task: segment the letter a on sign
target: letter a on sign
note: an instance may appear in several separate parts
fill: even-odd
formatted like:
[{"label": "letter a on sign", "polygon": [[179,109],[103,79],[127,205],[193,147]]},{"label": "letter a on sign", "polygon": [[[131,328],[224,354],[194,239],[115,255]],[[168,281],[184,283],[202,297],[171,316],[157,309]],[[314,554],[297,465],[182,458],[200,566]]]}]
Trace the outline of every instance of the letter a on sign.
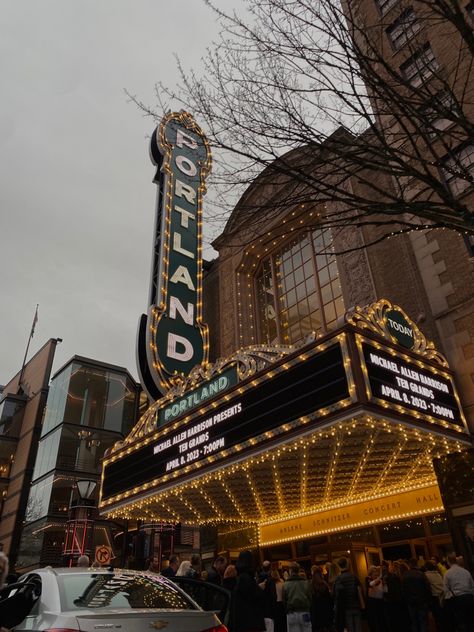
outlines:
[{"label": "letter a on sign", "polygon": [[201,252],[202,198],[205,192],[205,180],[211,168],[211,158],[209,145],[202,131],[188,112],[167,113],[152,138],[151,145],[152,160],[158,168],[154,181],[158,184],[157,221],[155,231],[155,240],[160,246],[158,253],[155,249],[148,316],[142,316],[137,352],[141,382],[151,399],[156,399],[189,373],[196,366],[208,362],[208,328],[202,321],[202,257]]}]

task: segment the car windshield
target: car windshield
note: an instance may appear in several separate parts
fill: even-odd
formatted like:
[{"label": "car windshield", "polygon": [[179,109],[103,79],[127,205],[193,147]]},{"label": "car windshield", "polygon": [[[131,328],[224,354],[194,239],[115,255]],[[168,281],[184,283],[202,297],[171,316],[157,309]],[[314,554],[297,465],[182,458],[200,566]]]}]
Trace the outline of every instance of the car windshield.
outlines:
[{"label": "car windshield", "polygon": [[62,611],[87,608],[107,608],[136,609],[153,608],[170,610],[191,609],[196,609],[195,605],[175,587],[159,577],[154,578],[147,575],[125,573],[82,573],[60,574],[58,578],[62,609]]}]

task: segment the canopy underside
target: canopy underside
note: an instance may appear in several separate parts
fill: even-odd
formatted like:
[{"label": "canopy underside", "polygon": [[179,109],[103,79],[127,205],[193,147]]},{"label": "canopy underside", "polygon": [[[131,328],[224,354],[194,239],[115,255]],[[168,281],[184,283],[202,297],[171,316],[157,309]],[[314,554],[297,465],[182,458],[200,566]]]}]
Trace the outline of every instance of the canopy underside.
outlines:
[{"label": "canopy underside", "polygon": [[466,441],[425,430],[405,425],[390,419],[382,419],[363,414],[324,429],[320,429],[256,455],[172,488],[153,493],[109,510],[108,517],[203,525],[231,522],[260,524],[271,520],[284,519],[303,512],[313,512],[436,483],[432,459],[447,453],[461,450]]}]

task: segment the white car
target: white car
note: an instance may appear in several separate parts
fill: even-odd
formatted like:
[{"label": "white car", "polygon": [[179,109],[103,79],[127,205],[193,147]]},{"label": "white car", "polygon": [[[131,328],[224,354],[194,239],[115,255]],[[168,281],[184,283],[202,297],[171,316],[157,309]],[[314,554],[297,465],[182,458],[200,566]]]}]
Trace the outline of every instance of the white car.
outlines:
[{"label": "white car", "polygon": [[[31,609],[20,624],[8,624],[17,632],[91,632],[107,630],[130,632],[149,632],[153,630],[163,630],[167,632],[228,632],[215,613],[204,611],[176,584],[159,575],[151,573],[127,570],[71,568],[59,569],[48,567],[36,570],[23,576],[18,584],[3,590],[0,599],[0,623],[5,626],[11,616],[19,621],[21,608]],[[22,590],[20,585],[30,586],[22,592],[28,594],[26,598],[20,594]]]}]

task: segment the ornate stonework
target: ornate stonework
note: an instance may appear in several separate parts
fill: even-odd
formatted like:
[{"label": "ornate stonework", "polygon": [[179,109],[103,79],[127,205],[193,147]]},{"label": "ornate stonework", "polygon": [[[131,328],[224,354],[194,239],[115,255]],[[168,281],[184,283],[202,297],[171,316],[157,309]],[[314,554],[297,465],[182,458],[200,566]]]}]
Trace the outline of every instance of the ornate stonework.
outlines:
[{"label": "ornate stonework", "polygon": [[363,240],[361,235],[361,231],[352,229],[344,229],[338,235],[334,237],[334,244],[336,252],[343,253],[338,258],[338,264],[345,287],[345,301],[347,306],[362,305],[368,304],[376,299],[376,294],[372,279],[370,268]]},{"label": "ornate stonework", "polygon": [[358,306],[348,311],[345,316],[346,322],[360,329],[372,331],[379,336],[394,342],[387,327],[387,313],[394,310],[401,312],[413,331],[413,344],[412,351],[437,362],[443,366],[448,368],[448,363],[446,359],[435,347],[434,343],[426,338],[419,328],[399,306],[392,304],[388,299],[383,299],[363,307]]}]

